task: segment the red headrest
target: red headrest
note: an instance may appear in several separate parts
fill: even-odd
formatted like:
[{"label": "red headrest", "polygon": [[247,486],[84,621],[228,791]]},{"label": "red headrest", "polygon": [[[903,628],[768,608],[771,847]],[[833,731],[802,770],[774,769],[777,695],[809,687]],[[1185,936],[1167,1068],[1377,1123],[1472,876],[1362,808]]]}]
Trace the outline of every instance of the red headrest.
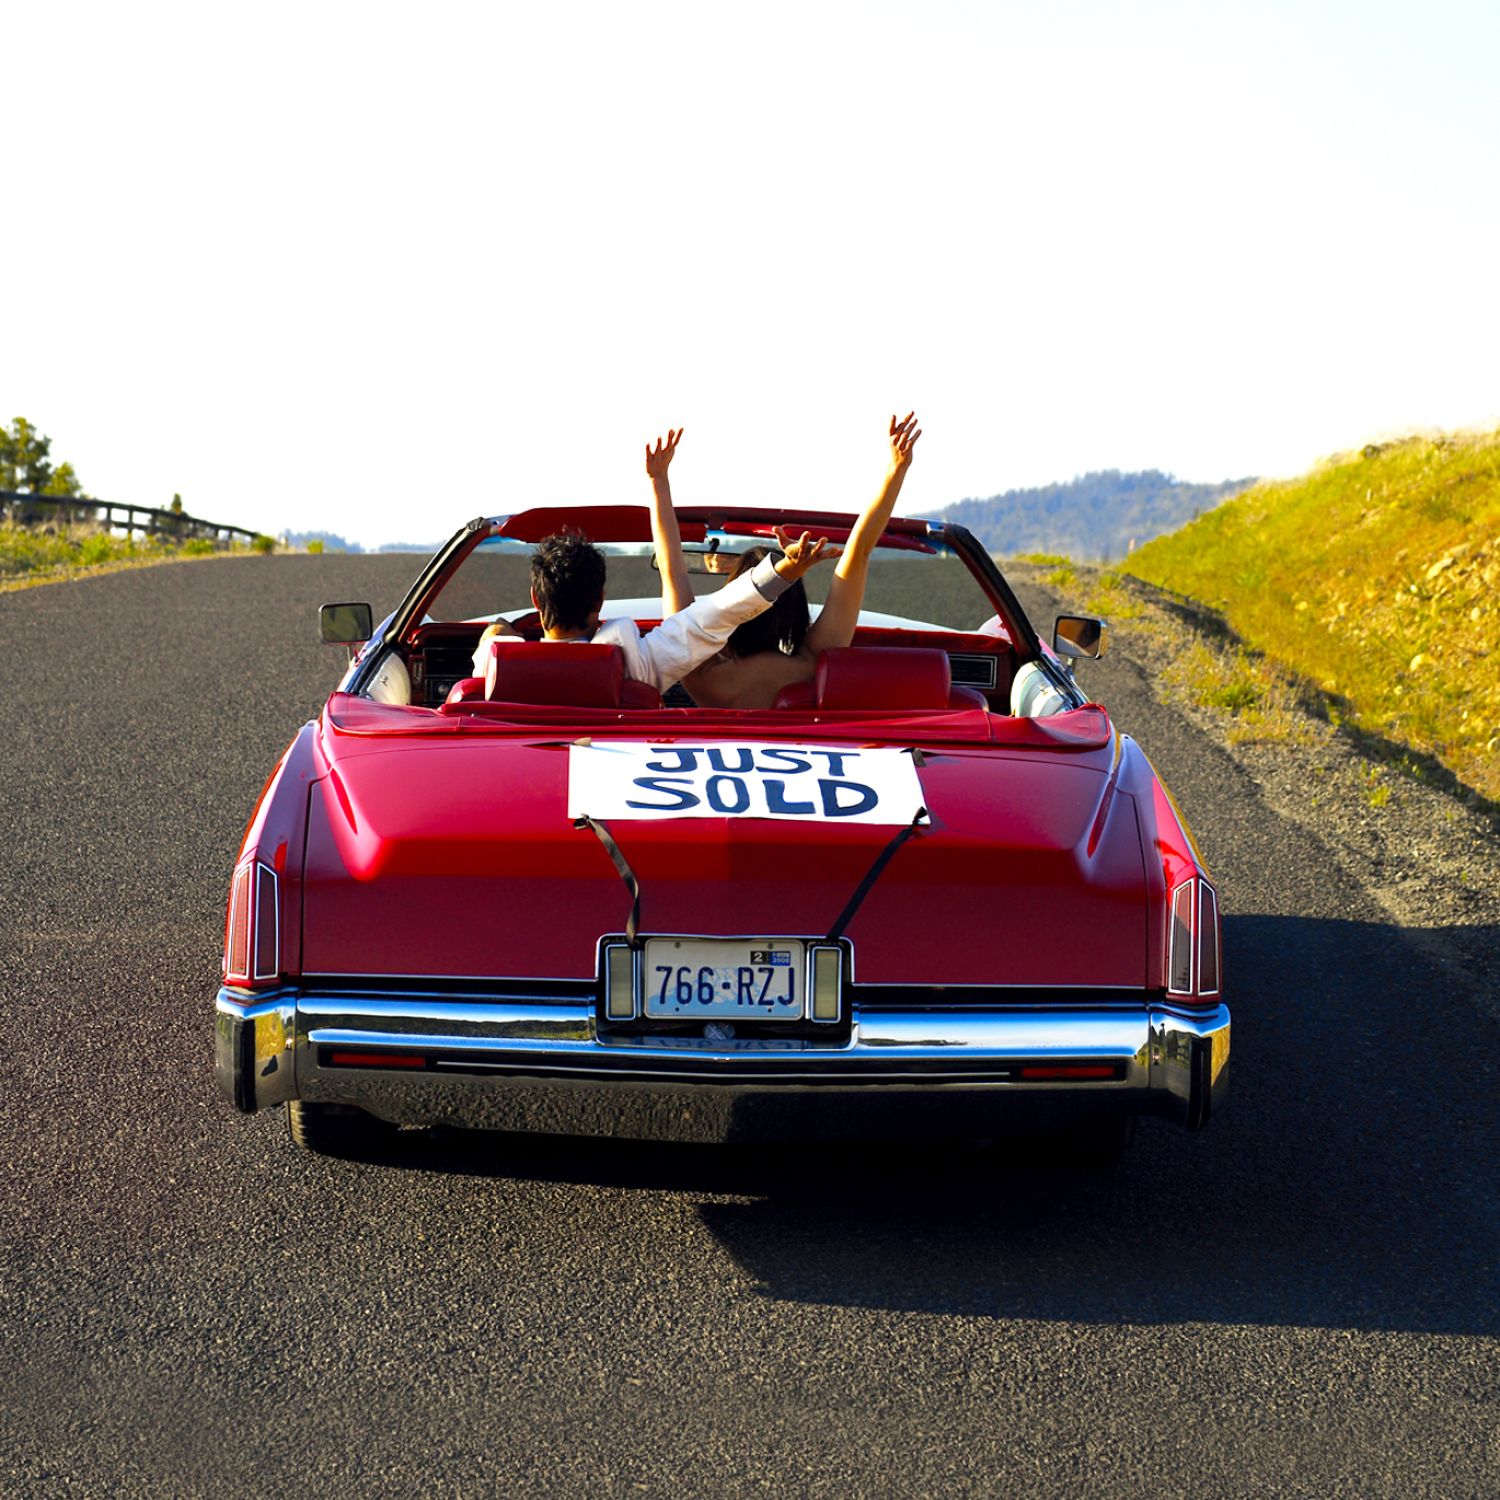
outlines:
[{"label": "red headrest", "polygon": [[512,640],[502,637],[491,642],[486,668],[486,699],[491,701],[583,707],[620,707],[625,671],[621,649],[612,644]]},{"label": "red headrest", "polygon": [[864,647],[828,649],[819,655],[815,679],[816,707],[831,709],[945,709],[949,707],[951,676],[947,652],[933,648]]}]

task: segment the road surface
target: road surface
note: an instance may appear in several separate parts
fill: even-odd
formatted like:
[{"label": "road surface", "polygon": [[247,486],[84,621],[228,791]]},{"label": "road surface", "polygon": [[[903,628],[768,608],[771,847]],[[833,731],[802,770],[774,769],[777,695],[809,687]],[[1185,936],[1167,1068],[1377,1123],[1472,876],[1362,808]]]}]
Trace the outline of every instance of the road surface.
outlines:
[{"label": "road surface", "polygon": [[369,597],[382,614],[416,573],[415,557],[212,559],[0,595],[4,858],[0,873],[0,1161],[1,1493],[22,1495],[505,1494],[1489,1495],[1500,1493],[1497,1029],[1477,990],[1411,942],[1308,836],[1271,814],[1233,762],[1152,696],[1128,659],[1087,666],[1084,681],[1146,749],[1182,804],[1221,886],[1235,1038],[1230,1109],[1201,1137],[1147,1121],[1119,1175],[1066,1177],[974,1148],[709,1149],[566,1140],[413,1138],[390,1162],[321,1160],[292,1147],[281,1115],[236,1116],[212,1085],[211,1022],[229,867],[262,777],[338,676],[342,652],[316,643],[317,603]]}]

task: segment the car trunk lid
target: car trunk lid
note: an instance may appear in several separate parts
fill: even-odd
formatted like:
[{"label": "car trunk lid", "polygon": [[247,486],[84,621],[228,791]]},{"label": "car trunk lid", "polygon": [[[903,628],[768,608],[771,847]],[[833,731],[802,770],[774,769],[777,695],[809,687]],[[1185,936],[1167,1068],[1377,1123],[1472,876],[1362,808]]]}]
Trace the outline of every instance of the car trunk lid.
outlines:
[{"label": "car trunk lid", "polygon": [[[624,931],[632,900],[600,837],[569,814],[570,741],[529,736],[387,736],[344,742],[326,734],[328,773],[312,788],[304,892],[304,973],[482,979],[589,979],[596,973],[599,938]],[[857,983],[910,986],[1143,986],[1146,972],[1146,880],[1132,799],[1115,789],[1116,741],[1111,734],[1090,748],[1067,742],[931,747],[919,752],[915,769],[928,817],[891,859],[848,924]],[[712,936],[822,936],[829,931],[900,826],[838,817],[834,814],[782,819],[723,816],[608,819],[609,831],[640,885],[642,933]]]}]

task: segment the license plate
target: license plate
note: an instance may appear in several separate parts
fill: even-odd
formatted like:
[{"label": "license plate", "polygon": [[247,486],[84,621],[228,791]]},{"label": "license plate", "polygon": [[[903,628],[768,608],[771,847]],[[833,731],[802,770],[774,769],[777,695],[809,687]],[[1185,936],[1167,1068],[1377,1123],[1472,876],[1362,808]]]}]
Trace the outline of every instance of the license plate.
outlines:
[{"label": "license plate", "polygon": [[805,1007],[806,958],[804,941],[777,939],[708,940],[659,938],[645,940],[641,974],[643,1013],[648,1018],[666,1019],[801,1020]]}]

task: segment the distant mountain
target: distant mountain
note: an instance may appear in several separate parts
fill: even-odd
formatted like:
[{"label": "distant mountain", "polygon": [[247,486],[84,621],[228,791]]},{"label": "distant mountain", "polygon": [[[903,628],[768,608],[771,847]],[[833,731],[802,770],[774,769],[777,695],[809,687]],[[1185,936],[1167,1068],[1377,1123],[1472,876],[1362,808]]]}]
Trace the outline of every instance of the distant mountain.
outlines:
[{"label": "distant mountain", "polygon": [[940,517],[968,527],[990,551],[1001,554],[1056,553],[1084,561],[1112,561],[1127,555],[1132,547],[1176,528],[1248,487],[1255,480],[1248,478],[1213,484],[1188,484],[1160,471],[1124,472],[1113,470],[1087,473],[1068,482],[1037,488],[1011,490],[985,499],[967,498],[939,512]]},{"label": "distant mountain", "polygon": [[424,543],[398,542],[385,543],[373,548],[367,548],[338,534],[323,530],[284,532],[283,539],[291,547],[305,549],[309,541],[322,541],[325,551],[361,554],[369,552],[378,553],[415,553],[430,555],[436,552],[441,542]]}]

